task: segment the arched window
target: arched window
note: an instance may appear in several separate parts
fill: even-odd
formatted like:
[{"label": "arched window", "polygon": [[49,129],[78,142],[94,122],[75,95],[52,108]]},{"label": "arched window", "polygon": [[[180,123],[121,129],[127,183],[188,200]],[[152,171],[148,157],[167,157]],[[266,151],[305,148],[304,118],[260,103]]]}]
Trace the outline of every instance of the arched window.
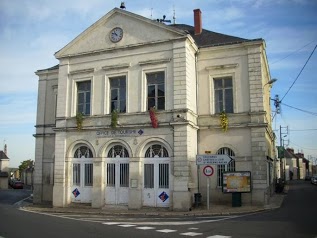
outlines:
[{"label": "arched window", "polygon": [[129,157],[129,153],[128,153],[127,149],[120,145],[116,145],[112,147],[109,151],[107,157],[110,158],[118,158],[116,157],[124,158]]},{"label": "arched window", "polygon": [[162,146],[158,144],[157,144],[150,146],[147,150],[145,154],[145,158],[162,157],[164,158],[169,157],[168,153],[165,147]]},{"label": "arched window", "polygon": [[234,158],[235,154],[234,151],[227,147],[221,147],[217,152],[217,154],[225,154],[229,156],[233,159],[231,162],[226,165],[218,165],[217,168],[217,185],[220,187],[222,187],[223,179],[222,174],[223,176],[223,172],[228,171],[235,171],[235,162]]},{"label": "arched window", "polygon": [[[90,160],[89,163],[87,160],[84,162],[80,160],[75,160],[73,163],[73,185],[80,186],[81,184],[81,171],[84,171],[84,185],[81,186],[93,186],[93,164]],[[75,153],[74,154],[74,159],[88,159],[93,158],[93,154],[91,150],[86,146],[83,145],[76,149]]]},{"label": "arched window", "polygon": [[124,146],[120,145],[114,145],[109,151],[107,155],[108,158],[112,158],[114,159],[109,159],[107,163],[107,186],[110,187],[114,187],[116,186],[116,182],[120,181],[120,188],[124,187],[128,188],[129,186],[129,164],[128,159],[120,160],[118,159],[121,158],[129,158],[129,154],[127,150]]},{"label": "arched window", "polygon": [[77,148],[74,154],[74,158],[93,158],[93,154],[91,150],[86,146],[79,146],[81,147]]}]

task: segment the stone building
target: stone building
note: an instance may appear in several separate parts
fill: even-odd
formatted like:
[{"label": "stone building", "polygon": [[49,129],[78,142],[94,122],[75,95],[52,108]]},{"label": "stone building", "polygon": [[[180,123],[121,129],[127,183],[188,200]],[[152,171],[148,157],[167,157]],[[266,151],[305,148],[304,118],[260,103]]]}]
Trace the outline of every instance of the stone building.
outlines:
[{"label": "stone building", "polygon": [[[39,78],[35,163],[34,188],[34,203],[50,202],[55,206],[66,206],[72,203],[91,203],[91,207],[102,207],[106,205],[127,205],[129,209],[139,209],[144,206],[159,207],[168,207],[172,210],[187,210],[192,206],[195,193],[201,192],[205,201],[206,181],[200,167],[196,166],[196,154],[229,154],[234,160],[228,165],[213,165],[216,172],[211,178],[211,203],[229,203],[231,197],[222,193],[222,171],[252,171],[252,192],[243,194],[244,203],[264,204],[268,201],[273,180],[274,136],[271,126],[270,91],[270,75],[263,39],[246,39],[222,34],[203,29],[200,9],[194,10],[194,26],[179,24],[167,25],[115,7],[54,55],[60,63],[52,68],[36,71]],[[228,119],[228,128],[219,122],[222,111]]]}]

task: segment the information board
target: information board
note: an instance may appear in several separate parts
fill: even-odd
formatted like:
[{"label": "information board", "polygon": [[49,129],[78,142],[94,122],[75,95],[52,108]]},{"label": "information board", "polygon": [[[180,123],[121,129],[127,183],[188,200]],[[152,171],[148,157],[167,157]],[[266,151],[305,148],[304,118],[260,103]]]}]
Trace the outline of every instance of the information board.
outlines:
[{"label": "information board", "polygon": [[237,171],[235,172],[223,172],[223,180],[222,189],[224,193],[246,193],[251,192],[251,172],[249,171]]}]

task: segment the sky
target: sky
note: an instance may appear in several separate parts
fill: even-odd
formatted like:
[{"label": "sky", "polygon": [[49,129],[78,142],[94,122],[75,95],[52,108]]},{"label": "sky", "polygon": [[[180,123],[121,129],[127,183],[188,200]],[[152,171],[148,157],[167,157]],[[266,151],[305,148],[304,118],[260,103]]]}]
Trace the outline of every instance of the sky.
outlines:
[{"label": "sky", "polygon": [[[266,51],[270,69],[271,77],[278,79],[273,85],[271,93],[273,99],[278,94],[281,101],[281,111],[278,115],[274,112],[273,129],[277,136],[276,145],[280,145],[280,126],[284,145],[292,148],[297,152],[303,152],[306,158],[310,159],[317,163],[317,92],[317,50],[313,51],[317,44],[317,0],[182,0],[125,0],[126,10],[146,17],[156,19],[166,15],[166,19],[172,20],[174,10],[177,24],[193,25],[193,9],[199,8],[202,12],[202,23],[204,29],[248,39],[264,38],[266,45]],[[18,167],[22,161],[30,159],[34,160],[35,148],[35,130],[37,103],[38,77],[34,74],[37,70],[51,67],[58,64],[54,54],[100,18],[116,7],[120,7],[121,1],[115,0],[24,0],[0,0],[0,141],[0,151],[7,144],[10,167]],[[272,101],[274,111],[274,101]]]}]

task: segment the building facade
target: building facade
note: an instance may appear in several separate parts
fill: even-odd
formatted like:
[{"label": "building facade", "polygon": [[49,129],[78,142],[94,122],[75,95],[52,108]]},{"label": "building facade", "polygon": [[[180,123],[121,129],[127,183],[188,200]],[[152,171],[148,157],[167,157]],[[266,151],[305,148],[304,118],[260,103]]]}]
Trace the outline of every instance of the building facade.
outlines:
[{"label": "building facade", "polygon": [[[274,135],[271,128],[270,91],[270,74],[266,57],[264,39],[249,40],[208,31],[202,28],[201,10],[194,10],[194,26],[178,24],[166,25],[120,9],[115,8],[95,23],[54,55],[60,63],[52,68],[36,71],[39,80],[34,181],[34,203],[48,203],[63,207],[73,203],[91,203],[92,207],[102,207],[106,205],[125,205],[132,209],[139,209],[144,206],[167,207],[173,210],[187,210],[192,206],[194,194],[200,192],[206,198],[206,181],[201,166],[196,166],[196,154],[229,154],[235,160],[227,165],[212,165],[216,173],[211,178],[211,203],[225,203],[232,199],[222,193],[222,171],[252,171],[252,193],[243,194],[244,203],[266,204],[271,194],[274,174],[273,161],[275,157]],[[220,115],[226,117],[228,123],[220,123]]]}]

